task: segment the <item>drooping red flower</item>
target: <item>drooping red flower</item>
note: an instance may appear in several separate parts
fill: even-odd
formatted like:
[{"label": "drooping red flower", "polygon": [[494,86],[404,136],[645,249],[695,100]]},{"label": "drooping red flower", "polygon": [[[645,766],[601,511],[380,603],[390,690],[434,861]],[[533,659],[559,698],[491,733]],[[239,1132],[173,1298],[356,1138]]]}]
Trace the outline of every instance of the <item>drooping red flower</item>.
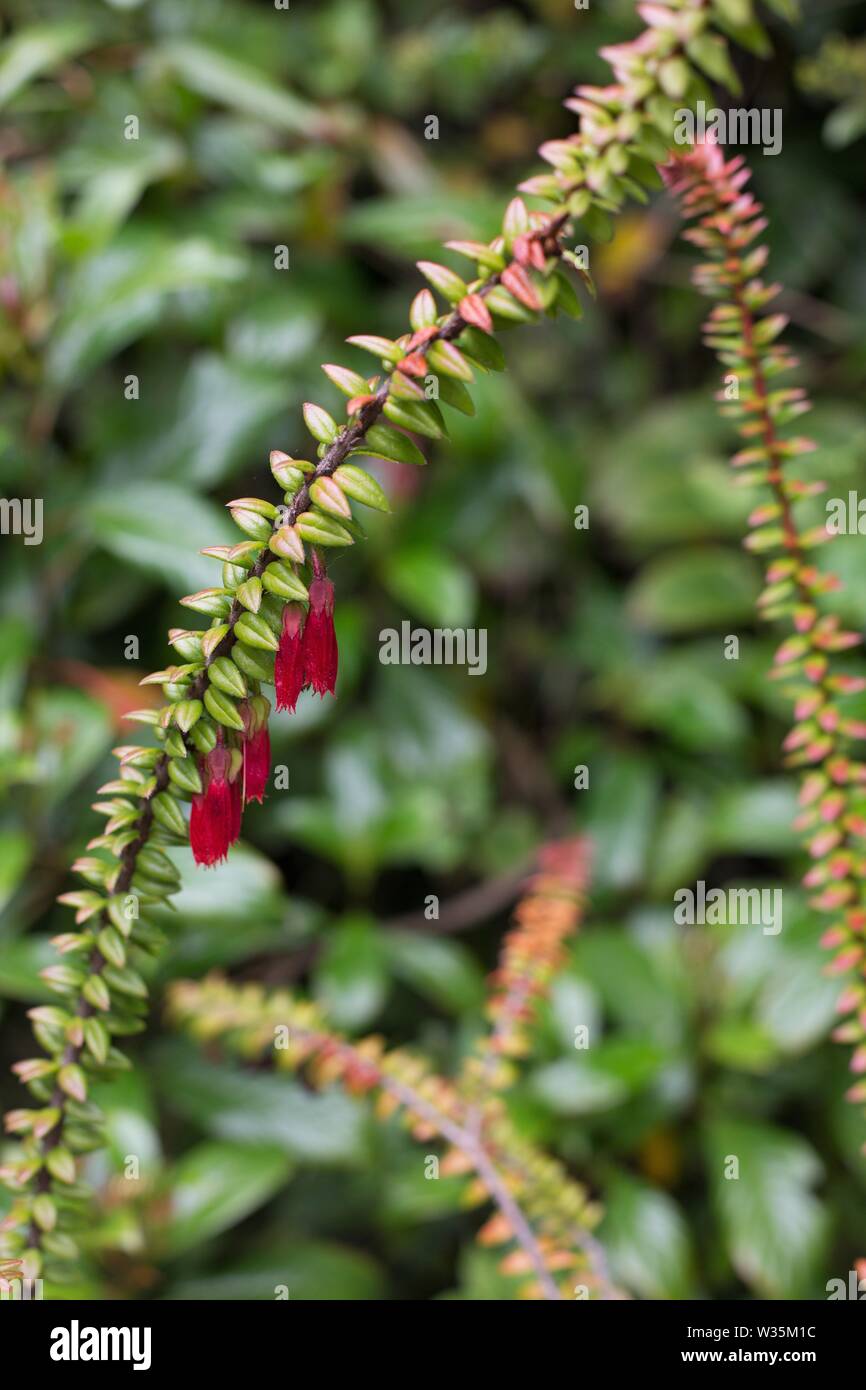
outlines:
[{"label": "drooping red flower", "polygon": [[310,686],[317,694],[334,693],[338,667],[338,650],[333,620],[334,598],[334,586],[326,577],[321,576],[314,579],[309,589],[310,606],[302,637],[303,659],[303,683]]},{"label": "drooping red flower", "polygon": [[244,757],[244,798],[246,802],[254,801],[263,802],[270,773],[271,754],[270,741],[268,729],[265,725],[253,735],[251,739],[245,742],[243,747]]},{"label": "drooping red flower", "polygon": [[263,696],[256,696],[242,708],[245,730],[242,748],[243,756],[243,800],[247,803],[253,800],[263,802],[269,777],[271,753],[267,719],[270,709],[269,703]]},{"label": "drooping red flower", "polygon": [[190,841],[195,863],[210,866],[226,858],[230,846],[238,836],[240,827],[234,804],[237,798],[235,786],[229,779],[232,762],[231,751],[220,741],[204,758],[201,767],[203,791],[193,798],[190,823]]},{"label": "drooping red flower", "polygon": [[283,610],[282,629],[279,646],[275,659],[276,708],[294,711],[304,683],[304,662],[302,640],[304,613],[299,604],[288,603]]},{"label": "drooping red flower", "polygon": [[238,774],[230,784],[231,799],[230,804],[230,814],[231,818],[230,831],[230,845],[235,843],[240,836],[244,801],[243,784],[243,776],[239,769]]}]

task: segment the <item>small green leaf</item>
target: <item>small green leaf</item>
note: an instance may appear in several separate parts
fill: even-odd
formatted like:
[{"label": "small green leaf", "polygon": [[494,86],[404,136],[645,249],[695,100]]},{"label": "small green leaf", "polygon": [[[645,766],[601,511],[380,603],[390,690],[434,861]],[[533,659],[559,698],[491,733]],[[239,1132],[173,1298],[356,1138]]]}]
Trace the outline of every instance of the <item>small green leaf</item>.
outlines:
[{"label": "small green leaf", "polygon": [[367,381],[358,373],[349,368],[334,364],[323,364],[322,369],[335,386],[350,398],[367,393],[369,389]]},{"label": "small green leaf", "polygon": [[242,700],[247,694],[247,684],[231,657],[221,656],[212,661],[207,670],[209,680],[218,690]]},{"label": "small green leaf", "polygon": [[201,654],[201,633],[193,630],[171,629],[169,633],[169,641],[181,657],[186,661],[191,662],[200,660]]},{"label": "small green leaf", "polygon": [[[459,346],[472,361],[483,368],[494,371],[505,370],[506,362],[501,346],[495,339],[471,326],[464,329],[457,341]],[[446,400],[444,390],[440,381],[440,395]]]},{"label": "small green leaf", "polygon": [[374,335],[357,335],[346,339],[348,343],[371,353],[377,357],[391,363],[396,363],[403,355],[403,349],[393,341]]},{"label": "small green leaf", "polygon": [[57,1219],[57,1208],[51,1197],[46,1193],[42,1193],[33,1200],[32,1212],[34,1220],[42,1231],[49,1232],[54,1229]]},{"label": "small green leaf", "polygon": [[429,403],[401,400],[390,397],[384,406],[384,415],[395,424],[435,440],[443,439],[445,431],[436,417],[436,413]]},{"label": "small green leaf", "polygon": [[94,1007],[102,1011],[108,1011],[111,1006],[111,999],[108,987],[102,975],[89,975],[82,988],[82,994],[85,1000]]},{"label": "small green leaf", "polygon": [[195,748],[198,752],[204,755],[211,752],[216,742],[216,728],[212,721],[205,715],[193,728],[189,737]]},{"label": "small green leaf", "polygon": [[427,351],[427,360],[430,366],[438,373],[457,378],[466,382],[470,382],[474,379],[474,375],[468,362],[459,349],[451,342],[436,341]]},{"label": "small green leaf", "polygon": [[194,594],[186,596],[180,599],[181,605],[210,616],[226,616],[231,608],[232,597],[223,588],[211,588],[199,591]]},{"label": "small green leaf", "polygon": [[124,942],[120,934],[114,926],[107,926],[98,934],[97,945],[100,952],[107,961],[122,968],[126,961],[126,950]]},{"label": "small green leaf", "polygon": [[682,58],[672,57],[663,62],[659,70],[659,80],[664,93],[674,100],[679,100],[686,94],[691,78],[691,73],[688,65]]},{"label": "small green leaf", "polygon": [[238,601],[250,612],[257,613],[261,603],[262,593],[262,587],[261,580],[257,577],[253,576],[238,585],[235,594]]},{"label": "small green leaf", "polygon": [[387,497],[377,480],[364,469],[357,465],[345,463],[337,468],[333,476],[347,495],[365,505],[387,513],[390,509]]},{"label": "small green leaf", "polygon": [[731,61],[727,43],[720,36],[704,33],[686,44],[686,53],[712,80],[722,83],[732,94],[738,95],[742,89],[739,78]]},{"label": "small green leaf", "polygon": [[535,314],[523,305],[503,286],[497,285],[487,294],[485,302],[491,313],[507,321],[525,324],[535,322]]},{"label": "small green leaf", "polygon": [[244,728],[243,720],[236,706],[230,696],[214,686],[209,686],[204,695],[204,702],[209,714],[221,725],[243,732]]},{"label": "small green leaf", "polygon": [[228,634],[229,628],[227,623],[219,623],[211,626],[201,637],[201,654],[206,659],[210,659],[224,638]]},{"label": "small green leaf", "polygon": [[158,882],[174,886],[179,885],[179,877],[177,869],[169,858],[158,848],[148,844],[139,850],[136,859],[137,866],[150,878]]},{"label": "small green leaf", "polygon": [[345,546],[353,544],[353,538],[343,526],[332,518],[315,509],[304,513],[298,518],[297,528],[303,538],[311,543],[326,546]]},{"label": "small green leaf", "polygon": [[277,561],[272,563],[267,567],[262,576],[262,581],[264,589],[282,599],[302,602],[308,600],[308,592],[306,587],[289,565]]},{"label": "small green leaf", "polygon": [[187,756],[187,751],[183,736],[178,729],[173,729],[167,734],[164,743],[165,752],[174,757],[183,758]]},{"label": "small green leaf", "polygon": [[142,977],[134,970],[128,967],[122,969],[108,964],[104,971],[104,976],[110,988],[131,997],[143,999],[147,998],[147,987]]},{"label": "small green leaf", "polygon": [[565,275],[557,272],[554,281],[556,288],[556,306],[575,320],[580,320],[583,316],[583,306],[577,293],[569,278]]},{"label": "small green leaf", "polygon": [[438,379],[439,400],[470,417],[475,415],[475,405],[472,397],[462,381],[453,377],[442,375]]},{"label": "small green leaf", "polygon": [[[506,261],[501,252],[495,250],[490,246],[482,242],[461,240],[451,240],[444,243],[447,248],[476,262],[480,270],[493,271],[502,271],[505,267]],[[558,187],[555,180],[551,180],[554,196],[558,196]],[[423,326],[412,323],[414,327]],[[430,321],[435,323],[435,317]]]},{"label": "small green leaf", "polygon": [[310,495],[313,501],[318,508],[335,516],[346,518],[351,518],[351,507],[339,484],[332,477],[322,476],[314,481],[310,486]]},{"label": "small green leaf", "polygon": [[202,785],[200,776],[194,760],[189,758],[181,759],[171,758],[168,765],[168,777],[177,786],[183,790],[193,794],[200,794],[202,790]]},{"label": "small green leaf", "polygon": [[502,228],[507,249],[510,250],[514,241],[518,236],[526,234],[530,229],[530,221],[528,211],[522,198],[514,196],[509,203],[504,214]]},{"label": "small green leaf", "polygon": [[51,1175],[57,1180],[65,1184],[75,1183],[76,1173],[75,1161],[70,1151],[60,1144],[50,1149],[45,1159],[46,1166]]},{"label": "small green leaf", "polygon": [[426,327],[431,327],[436,324],[437,316],[437,309],[436,302],[430,290],[424,288],[416,295],[411,304],[409,317],[412,328],[417,332]]},{"label": "small green leaf", "polygon": [[155,821],[164,829],[175,835],[185,838],[187,833],[187,825],[176,799],[168,791],[162,791],[152,798],[151,805]]},{"label": "small green leaf", "polygon": [[262,616],[245,613],[240,617],[235,625],[235,633],[240,640],[250,647],[276,652],[279,645],[279,640],[268,623]]},{"label": "small green leaf", "polygon": [[422,401],[426,399],[424,390],[419,381],[399,369],[389,376],[389,398],[393,399],[413,401]]},{"label": "small green leaf", "polygon": [[317,441],[324,444],[331,444],[337,437],[340,432],[339,427],[330,415],[322,407],[309,402],[304,405],[303,411],[305,423],[310,432]]},{"label": "small green leaf", "polygon": [[203,706],[201,701],[197,699],[179,701],[174,707],[174,720],[178,727],[185,733],[189,732],[201,716],[203,712]]},{"label": "small green leaf", "polygon": [[96,1061],[101,1064],[105,1063],[110,1047],[110,1034],[104,1024],[94,1015],[85,1020],[83,1027],[85,1042],[88,1050]]},{"label": "small green leaf", "polygon": [[242,672],[250,678],[271,683],[274,677],[274,648],[268,650],[256,649],[241,642],[236,642],[232,648],[232,658]]},{"label": "small green leaf", "polygon": [[85,1076],[81,1067],[74,1063],[69,1063],[60,1068],[57,1079],[60,1089],[73,1099],[83,1103],[87,1097],[87,1085]]},{"label": "small green leaf", "polygon": [[455,304],[461,300],[467,292],[467,286],[460,276],[446,266],[428,261],[418,261],[418,268],[425,277],[446,299]]},{"label": "small green leaf", "polygon": [[398,431],[388,426],[373,425],[366,432],[364,444],[358,448],[351,450],[352,454],[369,455],[393,461],[421,465],[426,464],[427,460],[415,443]]},{"label": "small green leaf", "polygon": [[269,539],[272,529],[271,519],[264,515],[259,511],[243,505],[235,505],[230,508],[232,518],[236,525],[247,535],[256,541],[265,541]]},{"label": "small green leaf", "polygon": [[269,457],[269,462],[272,474],[277,484],[286,490],[295,490],[306,473],[314,471],[314,465],[309,461],[295,459],[279,450],[272,450]]}]

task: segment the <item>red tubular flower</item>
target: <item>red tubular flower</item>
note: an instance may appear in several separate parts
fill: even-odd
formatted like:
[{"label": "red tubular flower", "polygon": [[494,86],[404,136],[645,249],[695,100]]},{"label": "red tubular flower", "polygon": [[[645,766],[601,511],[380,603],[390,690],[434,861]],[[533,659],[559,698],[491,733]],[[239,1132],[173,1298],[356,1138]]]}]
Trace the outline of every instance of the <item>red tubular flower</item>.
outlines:
[{"label": "red tubular flower", "polygon": [[190,841],[195,863],[210,866],[226,858],[229,848],[239,833],[239,815],[235,812],[236,784],[229,781],[232,758],[231,752],[220,742],[206,755],[201,768],[204,791],[193,798],[190,825]]},{"label": "red tubular flower", "polygon": [[268,728],[266,724],[253,735],[252,739],[244,744],[244,797],[246,802],[253,801],[263,802],[270,774],[271,758],[271,748]]},{"label": "red tubular flower", "polygon": [[333,620],[334,594],[333,584],[325,577],[316,577],[309,588],[310,607],[302,637],[303,657],[303,682],[320,695],[334,692],[338,667],[338,650]]},{"label": "red tubular flower", "polygon": [[294,711],[299,696],[304,684],[304,663],[302,642],[303,622],[303,610],[298,604],[288,603],[283,611],[281,638],[275,661],[276,708]]},{"label": "red tubular flower", "polygon": [[235,843],[238,839],[241,831],[242,815],[244,801],[243,784],[243,777],[239,774],[230,784],[230,845]]},{"label": "red tubular flower", "polygon": [[245,728],[243,747],[243,800],[247,803],[254,800],[263,803],[270,772],[271,751],[267,720],[270,709],[269,701],[257,695],[242,709]]}]

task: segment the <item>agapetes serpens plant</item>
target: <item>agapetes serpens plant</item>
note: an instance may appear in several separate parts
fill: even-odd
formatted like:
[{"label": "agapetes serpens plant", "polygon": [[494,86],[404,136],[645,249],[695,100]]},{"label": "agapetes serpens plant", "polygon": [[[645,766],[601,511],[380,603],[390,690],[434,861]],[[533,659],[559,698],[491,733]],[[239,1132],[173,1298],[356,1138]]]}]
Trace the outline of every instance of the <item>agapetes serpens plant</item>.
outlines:
[{"label": "agapetes serpens plant", "polygon": [[[167,851],[190,840],[196,861],[207,866],[224,858],[240,834],[244,803],[264,795],[268,763],[266,687],[274,686],[276,704],[291,710],[304,687],[326,696],[334,691],[339,663],[332,618],[337,603],[325,556],[361,536],[353,504],[385,510],[388,500],[361,461],[373,457],[417,466],[426,460],[416,438],[438,440],[445,435],[444,407],[471,414],[474,373],[502,369],[504,360],[496,335],[501,328],[561,310],[578,318],[582,309],[567,267],[592,284],[570,240],[604,238],[622,205],[659,182],[653,165],[667,155],[676,111],[708,94],[706,78],[736,86],[724,34],[760,51],[767,42],[749,0],[670,0],[636,7],[647,26],[638,39],[604,50],[616,80],[606,87],[580,86],[567,105],[579,115],[579,132],[541,147],[551,171],[526,180],[522,192],[547,204],[541,211],[516,198],[508,205],[500,233],[489,244],[465,241],[447,243],[470,267],[464,276],[442,263],[419,263],[428,284],[412,301],[408,330],[396,338],[360,334],[349,342],[375,359],[373,375],[349,366],[327,364],[327,378],[348,398],[345,424],[314,402],[303,411],[313,445],[297,458],[276,450],[270,460],[282,499],[239,498],[228,505],[244,540],[205,551],[222,565],[217,584],[181,600],[210,622],[204,629],[173,629],[168,636],[179,659],[143,682],[161,687],[166,704],[130,716],[151,729],[153,743],[118,747],[119,775],[102,787],[96,809],[106,823],[74,868],[86,885],[61,898],[75,913],[76,930],[56,939],[64,960],[43,972],[59,1003],[30,1011],[42,1054],[16,1067],[34,1102],[7,1115],[7,1130],[21,1139],[21,1151],[1,1173],[16,1196],[3,1230],[3,1253],[23,1257],[27,1274],[59,1277],[79,1256],[74,1232],[84,1223],[88,1191],[79,1181],[78,1157],[101,1144],[100,1113],[90,1096],[91,1081],[127,1064],[115,1040],[143,1028],[147,992],[139,964],[163,942],[147,909],[172,897],[179,875]],[[513,1037],[511,1004],[503,1004],[502,1037]],[[771,0],[774,11],[790,14],[790,0]]]},{"label": "agapetes serpens plant", "polygon": [[[785,622],[792,630],[776,652],[772,678],[783,681],[794,702],[794,725],[784,744],[787,764],[803,769],[798,820],[812,864],[805,876],[812,906],[832,919],[821,940],[835,954],[829,972],[853,978],[841,993],[838,1008],[846,1019],[835,1031],[836,1040],[854,1045],[850,1066],[856,1075],[866,1072],[866,892],[866,764],[851,749],[866,736],[866,722],[849,709],[850,698],[866,690],[866,678],[846,668],[844,654],[862,642],[861,635],[843,627],[824,601],[840,584],[834,575],[816,565],[814,551],[832,538],[825,525],[805,529],[798,520],[797,504],[823,491],[822,481],[798,477],[791,465],[815,451],[815,441],[791,430],[811,405],[804,388],[784,383],[796,360],[781,340],[788,318],[769,309],[782,287],[762,280],[768,249],[756,240],[767,225],[762,206],[747,188],[750,172],[741,156],[728,159],[718,144],[705,143],[671,161],[662,172],[689,220],[697,223],[683,234],[710,257],[693,276],[702,292],[716,301],[705,326],[706,339],[725,367],[725,386],[717,393],[724,414],[736,418],[744,446],[732,459],[740,485],[760,489],[763,495],[751,514],[746,548],[767,558],[765,586],[757,602],[762,619]],[[849,1092],[851,1100],[866,1101],[866,1082],[858,1081]]]}]

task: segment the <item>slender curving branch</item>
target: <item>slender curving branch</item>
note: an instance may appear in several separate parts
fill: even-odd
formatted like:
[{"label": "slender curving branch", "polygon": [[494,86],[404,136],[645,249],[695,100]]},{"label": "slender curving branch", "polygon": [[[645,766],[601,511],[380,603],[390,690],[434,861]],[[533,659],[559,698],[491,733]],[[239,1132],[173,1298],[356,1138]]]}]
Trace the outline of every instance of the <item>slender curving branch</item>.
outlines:
[{"label": "slender curving branch", "polygon": [[[202,1043],[219,1040],[244,1059],[305,1072],[317,1086],[339,1083],[352,1095],[378,1094],[377,1113],[385,1119],[398,1110],[418,1140],[439,1136],[450,1146],[442,1160],[441,1172],[474,1174],[473,1200],[490,1199],[497,1209],[480,1230],[478,1240],[489,1246],[512,1245],[499,1264],[504,1273],[531,1281],[520,1285],[521,1296],[560,1302],[572,1294],[555,1276],[586,1277],[602,1298],[617,1298],[600,1248],[590,1231],[600,1214],[560,1164],[518,1135],[501,1094],[510,1075],[502,1060],[528,1048],[525,1030],[534,1004],[549,987],[565,938],[578,924],[587,878],[587,845],[579,838],[544,846],[539,873],[532,877],[515,911],[516,927],[504,943],[499,966],[489,982],[490,1029],[453,1080],[431,1072],[425,1060],[403,1049],[386,1050],[378,1036],[351,1042],[330,1030],[318,1006],[281,990],[268,993],[258,984],[236,985],[215,974],[200,983],[185,980],[169,989],[169,1018]],[[567,912],[554,925],[550,912],[554,904],[567,904]],[[519,1019],[512,1006],[520,995]],[[534,946],[538,961],[529,959]]]},{"label": "slender curving branch", "polygon": [[[827,973],[852,976],[837,1004],[845,1020],[834,1032],[836,1040],[854,1045],[850,1066],[856,1076],[866,1071],[866,863],[862,854],[866,830],[866,763],[852,753],[854,742],[866,738],[866,723],[846,710],[846,698],[866,690],[866,678],[841,668],[838,656],[861,643],[860,634],[843,628],[837,616],[821,608],[823,600],[841,586],[835,576],[815,566],[811,553],[833,537],[824,525],[803,531],[794,510],[799,502],[823,492],[825,484],[791,477],[790,462],[817,449],[814,440],[786,431],[811,406],[804,388],[770,384],[798,364],[780,339],[788,320],[782,313],[763,313],[782,287],[765,284],[760,274],[768,258],[766,245],[753,245],[767,224],[761,205],[746,188],[751,173],[740,156],[728,160],[718,144],[704,144],[670,161],[661,172],[692,226],[683,234],[711,258],[694,272],[699,289],[717,301],[705,326],[706,341],[717,353],[738,393],[723,389],[718,395],[724,413],[743,420],[738,430],[748,444],[732,458],[743,485],[764,488],[766,498],[752,511],[746,548],[770,558],[758,606],[762,619],[786,621],[793,630],[776,652],[773,678],[788,682],[796,720],[784,743],[787,765],[803,769],[797,828],[804,833],[812,864],[803,881],[814,892],[809,904],[834,919],[822,936],[822,945],[836,952]],[[848,1093],[851,1100],[866,1101],[866,1082],[857,1081]]]}]

